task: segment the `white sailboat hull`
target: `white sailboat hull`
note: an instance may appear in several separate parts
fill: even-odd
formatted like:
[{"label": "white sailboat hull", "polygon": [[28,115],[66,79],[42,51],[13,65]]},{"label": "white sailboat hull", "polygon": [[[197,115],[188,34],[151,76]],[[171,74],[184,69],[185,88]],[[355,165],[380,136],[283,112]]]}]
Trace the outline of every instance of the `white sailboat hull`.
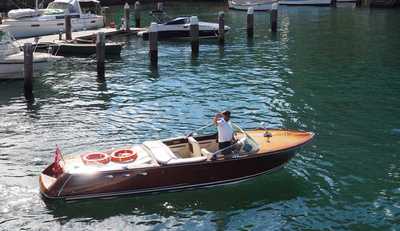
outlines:
[{"label": "white sailboat hull", "polygon": [[243,10],[247,11],[249,7],[254,7],[252,8],[256,11],[268,11],[272,9],[272,4],[279,2],[274,0],[268,1],[254,1],[248,2],[250,1],[229,0],[228,2],[229,6],[229,8],[239,10]]},{"label": "white sailboat hull", "polygon": [[[16,38],[35,37],[52,34],[56,34],[64,30],[64,25],[65,21],[64,16],[59,17],[55,17],[51,19],[44,19],[40,16],[38,17],[29,18],[23,19],[9,19],[4,21],[4,24],[8,26],[9,32]],[[104,23],[103,16],[93,15],[86,17],[74,18],[73,17],[71,21],[72,25],[72,30],[75,31],[94,29],[104,27]]]},{"label": "white sailboat hull", "polygon": [[[4,59],[0,59],[0,79],[24,79],[24,66],[23,53],[21,52],[14,55],[9,56]],[[42,53],[35,53],[34,56],[33,64],[34,76],[36,76],[40,73],[48,69],[50,62],[62,58],[60,57],[56,57],[48,54]]]}]

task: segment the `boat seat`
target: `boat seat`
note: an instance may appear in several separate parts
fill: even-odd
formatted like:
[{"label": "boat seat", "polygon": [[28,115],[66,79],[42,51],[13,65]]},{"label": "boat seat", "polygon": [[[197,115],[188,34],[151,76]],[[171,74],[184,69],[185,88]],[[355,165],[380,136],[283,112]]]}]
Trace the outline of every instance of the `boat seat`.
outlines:
[{"label": "boat seat", "polygon": [[151,152],[154,157],[158,163],[166,165],[167,164],[173,159],[178,159],[175,154],[171,151],[169,147],[159,140],[155,141],[146,141],[143,143]]},{"label": "boat seat", "polygon": [[207,157],[207,160],[210,160],[212,156],[212,153],[206,149],[204,148],[201,149],[201,154],[206,157]]},{"label": "boat seat", "polygon": [[197,140],[196,140],[191,136],[189,136],[188,139],[189,144],[192,146],[192,155],[190,156],[194,157],[197,157],[202,156],[200,146]]},{"label": "boat seat", "polygon": [[175,164],[193,163],[197,162],[201,162],[207,160],[207,156],[198,156],[200,157],[183,158],[175,159],[171,159],[168,163],[168,165]]}]

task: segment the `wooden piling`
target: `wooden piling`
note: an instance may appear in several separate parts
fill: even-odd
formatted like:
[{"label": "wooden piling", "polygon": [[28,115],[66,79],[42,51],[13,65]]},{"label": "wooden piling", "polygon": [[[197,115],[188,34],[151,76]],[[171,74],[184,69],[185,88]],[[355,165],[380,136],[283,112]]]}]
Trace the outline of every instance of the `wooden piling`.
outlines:
[{"label": "wooden piling", "polygon": [[130,31],[130,7],[128,3],[126,2],[124,6],[124,14],[125,28],[125,32],[129,33]]},{"label": "wooden piling", "polygon": [[69,15],[69,12],[66,16],[65,14],[65,26],[66,40],[72,40],[72,30],[71,15]]},{"label": "wooden piling", "polygon": [[0,13],[0,26],[2,23],[3,18],[2,13]]},{"label": "wooden piling", "polygon": [[272,9],[270,13],[270,21],[271,31],[273,32],[277,32],[277,26],[278,10],[278,3],[273,3],[272,5]]},{"label": "wooden piling", "polygon": [[192,55],[197,56],[199,52],[199,24],[198,17],[196,16],[192,16],[190,19],[190,27],[191,45]]},{"label": "wooden piling", "polygon": [[336,7],[337,5],[337,0],[331,0],[331,7]]},{"label": "wooden piling", "polygon": [[140,6],[140,2],[138,1],[136,1],[134,5],[134,12],[135,22],[135,26],[136,28],[140,28],[141,26],[141,17]]},{"label": "wooden piling", "polygon": [[100,32],[97,34],[96,43],[96,50],[97,68],[97,77],[99,81],[105,81],[105,37],[104,32]]},{"label": "wooden piling", "polygon": [[33,83],[32,85],[33,79],[33,48],[31,43],[25,43],[24,46],[24,92],[25,98],[29,101],[33,100],[34,99],[33,92]]},{"label": "wooden piling", "polygon": [[356,0],[356,7],[361,7],[362,5],[362,1],[360,0]]},{"label": "wooden piling", "polygon": [[225,31],[224,28],[225,30],[224,19],[224,13],[222,10],[220,13],[219,11],[218,18],[218,22],[219,26],[218,33],[218,38],[219,42],[221,45],[224,44],[225,40],[224,35]]},{"label": "wooden piling", "polygon": [[247,36],[248,38],[252,38],[254,34],[254,9],[253,7],[249,7],[247,13]]},{"label": "wooden piling", "polygon": [[149,29],[149,53],[151,66],[157,66],[158,64],[158,27],[156,23],[154,22],[152,22]]},{"label": "wooden piling", "polygon": [[60,28],[58,35],[59,35],[59,40],[61,41],[62,40],[62,36],[63,32]]}]

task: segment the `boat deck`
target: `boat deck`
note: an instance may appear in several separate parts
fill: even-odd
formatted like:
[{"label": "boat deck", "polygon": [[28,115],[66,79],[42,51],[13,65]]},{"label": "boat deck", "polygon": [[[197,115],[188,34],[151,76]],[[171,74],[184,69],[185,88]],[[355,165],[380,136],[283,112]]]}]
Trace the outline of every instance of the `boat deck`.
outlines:
[{"label": "boat deck", "polygon": [[258,153],[267,153],[285,149],[292,148],[304,143],[310,140],[314,134],[309,132],[298,132],[294,131],[276,130],[267,130],[273,136],[269,138],[269,142],[267,137],[264,137],[265,131],[263,130],[253,130],[251,131],[246,131],[250,137],[251,136],[260,146]]}]

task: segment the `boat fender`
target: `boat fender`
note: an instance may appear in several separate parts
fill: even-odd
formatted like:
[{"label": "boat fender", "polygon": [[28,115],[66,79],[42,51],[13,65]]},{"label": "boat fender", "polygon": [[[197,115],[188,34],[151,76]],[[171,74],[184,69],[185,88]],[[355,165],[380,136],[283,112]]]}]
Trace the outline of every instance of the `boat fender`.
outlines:
[{"label": "boat fender", "polygon": [[117,163],[126,163],[135,161],[137,158],[137,151],[132,149],[121,149],[114,151],[111,155],[111,161]]},{"label": "boat fender", "polygon": [[93,153],[88,153],[81,156],[82,160],[86,165],[97,164],[108,164],[110,161],[110,157],[108,154],[100,152],[91,152]]}]

